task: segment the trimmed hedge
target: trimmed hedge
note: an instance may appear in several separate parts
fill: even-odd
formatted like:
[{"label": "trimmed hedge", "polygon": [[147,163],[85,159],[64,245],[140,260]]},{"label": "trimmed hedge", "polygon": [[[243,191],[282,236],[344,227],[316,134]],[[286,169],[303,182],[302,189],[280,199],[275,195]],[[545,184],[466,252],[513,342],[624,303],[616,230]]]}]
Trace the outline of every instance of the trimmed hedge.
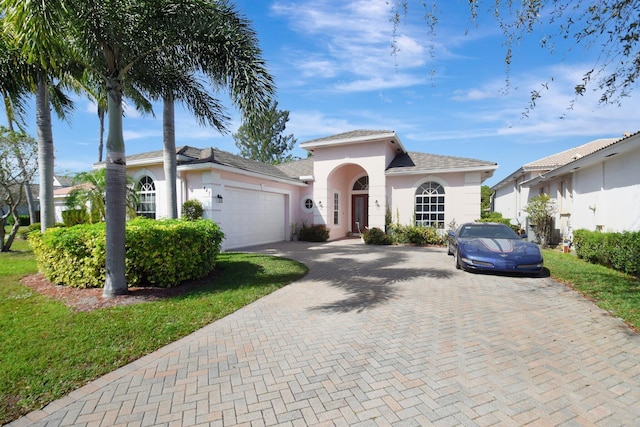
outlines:
[{"label": "trimmed hedge", "polygon": [[573,242],[577,256],[589,262],[604,265],[623,272],[637,276],[640,276],[640,232],[606,233],[581,229],[573,232]]},{"label": "trimmed hedge", "polygon": [[[201,278],[213,271],[224,235],[216,224],[207,220],[190,221],[174,220],[152,220],[144,218],[138,218],[126,223],[126,279],[129,286],[144,286],[173,287],[184,281]],[[106,227],[104,223],[78,225],[73,227],[48,229],[44,234],[33,232],[29,236],[40,271],[50,282],[80,288],[103,287],[105,279],[106,245]]]}]

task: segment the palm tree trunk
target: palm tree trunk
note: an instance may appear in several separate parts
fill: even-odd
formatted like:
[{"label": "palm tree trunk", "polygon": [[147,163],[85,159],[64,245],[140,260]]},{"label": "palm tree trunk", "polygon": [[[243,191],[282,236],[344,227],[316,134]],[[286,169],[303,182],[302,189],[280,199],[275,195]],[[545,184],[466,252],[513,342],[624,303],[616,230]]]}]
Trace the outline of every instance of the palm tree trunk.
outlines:
[{"label": "palm tree trunk", "polygon": [[40,197],[41,229],[44,233],[45,229],[55,226],[55,215],[53,199],[54,155],[53,139],[51,121],[51,116],[46,83],[44,79],[40,79],[38,83],[36,94],[36,116],[38,139],[38,161],[40,186],[39,197]]},{"label": "palm tree trunk", "polygon": [[110,297],[128,294],[128,289],[125,276],[126,211],[126,172],[125,149],[122,120],[122,85],[117,77],[111,77],[107,85],[108,101],[108,134],[106,144],[106,276],[103,296]]},{"label": "palm tree trunk", "polygon": [[176,182],[177,178],[177,167],[176,156],[175,133],[174,100],[172,94],[164,95],[163,102],[163,130],[164,152],[164,170],[167,189],[167,216],[172,219],[178,217],[177,190]]},{"label": "palm tree trunk", "polygon": [[104,138],[104,134],[105,110],[98,105],[98,115],[100,124],[99,135],[98,158],[98,162],[103,162]]}]

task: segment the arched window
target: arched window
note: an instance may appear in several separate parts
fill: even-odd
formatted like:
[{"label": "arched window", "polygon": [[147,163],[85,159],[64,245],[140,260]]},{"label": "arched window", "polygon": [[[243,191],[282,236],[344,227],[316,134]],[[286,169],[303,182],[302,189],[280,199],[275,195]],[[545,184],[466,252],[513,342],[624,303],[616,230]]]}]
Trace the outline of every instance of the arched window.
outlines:
[{"label": "arched window", "polygon": [[417,190],[415,196],[415,211],[416,225],[421,226],[434,227],[440,229],[444,229],[445,223],[445,195],[444,188],[439,184],[435,182],[428,182],[421,185]]},{"label": "arched window", "polygon": [[354,183],[353,190],[356,191],[367,191],[369,188],[369,183],[368,176],[364,176],[360,178]]},{"label": "arched window", "polygon": [[152,179],[147,176],[143,176],[137,184],[136,189],[139,199],[136,211],[137,215],[155,219],[156,217],[156,196],[155,185]]}]

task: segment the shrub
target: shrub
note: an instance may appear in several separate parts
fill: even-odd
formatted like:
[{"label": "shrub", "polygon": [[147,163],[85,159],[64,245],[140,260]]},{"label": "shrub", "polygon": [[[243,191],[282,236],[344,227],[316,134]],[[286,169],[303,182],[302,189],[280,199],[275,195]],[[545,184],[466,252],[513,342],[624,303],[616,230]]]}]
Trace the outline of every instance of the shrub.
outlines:
[{"label": "shrub", "polygon": [[313,225],[309,226],[304,223],[302,223],[299,230],[299,241],[322,242],[326,242],[329,237],[329,229],[323,224]]},{"label": "shrub", "polygon": [[80,224],[83,224],[89,222],[89,215],[85,209],[71,209],[62,211],[62,218],[65,225],[69,227]]},{"label": "shrub", "polygon": [[[29,215],[20,215],[18,216],[19,226],[29,226],[30,224],[30,219]],[[9,216],[6,220],[6,226],[10,226],[14,225],[15,220],[13,216]]]},{"label": "shrub", "polygon": [[419,245],[442,245],[446,241],[436,228],[411,225],[401,225],[397,224],[390,227],[392,237],[394,242],[401,243],[407,243]]},{"label": "shrub", "polygon": [[380,228],[374,227],[375,228],[367,229],[363,234],[363,239],[366,244],[381,245],[389,245],[393,243],[391,237],[384,233]]},{"label": "shrub", "polygon": [[185,201],[182,207],[182,217],[187,220],[192,221],[199,220],[197,219],[202,219],[204,210],[202,204],[199,200],[195,199]]},{"label": "shrub", "polygon": [[573,241],[577,256],[589,262],[604,265],[629,274],[640,275],[640,232],[604,233],[597,231],[579,230],[575,230]]},{"label": "shrub", "polygon": [[[184,281],[204,277],[213,270],[223,237],[223,233],[215,223],[205,220],[193,221],[171,220],[158,221],[140,218],[128,222],[126,230],[126,279],[129,286],[152,285],[162,287],[172,287]],[[91,287],[103,287],[105,279],[106,242],[104,222],[92,225],[84,224],[66,228],[50,228],[44,234],[32,232],[29,236],[41,273],[53,283],[82,288]]]},{"label": "shrub", "polygon": [[575,230],[573,233],[573,243],[578,257],[592,263],[601,263],[603,254],[604,240],[603,233],[590,231],[581,229],[583,230]]},{"label": "shrub", "polygon": [[40,231],[41,227],[41,223],[37,222],[37,223],[30,224],[29,226],[20,232],[22,239],[27,240],[30,233],[34,231]]}]

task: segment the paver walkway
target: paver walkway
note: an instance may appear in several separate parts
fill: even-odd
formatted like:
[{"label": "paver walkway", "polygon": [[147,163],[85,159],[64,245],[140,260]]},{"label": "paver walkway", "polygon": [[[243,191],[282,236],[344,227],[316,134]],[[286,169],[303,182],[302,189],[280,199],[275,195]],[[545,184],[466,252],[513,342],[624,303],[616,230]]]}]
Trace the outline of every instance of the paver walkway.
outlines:
[{"label": "paver walkway", "polygon": [[375,426],[599,425],[604,426],[640,425],[640,337],[622,323],[572,291],[548,278],[520,278],[471,274],[455,270],[453,260],[441,248],[367,247],[355,239],[325,244],[285,243],[255,249],[263,252],[286,255],[306,263],[311,269],[306,277],[185,338],[97,380],[40,410],[16,421],[11,425],[174,426],[284,425]]}]

